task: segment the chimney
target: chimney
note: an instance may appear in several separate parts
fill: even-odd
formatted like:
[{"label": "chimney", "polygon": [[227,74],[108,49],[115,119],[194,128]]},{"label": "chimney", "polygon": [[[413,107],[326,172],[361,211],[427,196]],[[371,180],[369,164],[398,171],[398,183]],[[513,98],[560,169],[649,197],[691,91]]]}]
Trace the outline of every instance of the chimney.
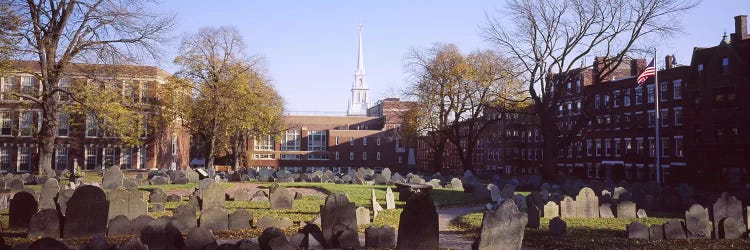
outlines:
[{"label": "chimney", "polygon": [[739,16],[735,16],[735,32],[732,36],[732,43],[734,43],[748,38],[747,15],[737,15]]},{"label": "chimney", "polygon": [[671,55],[667,55],[666,57],[665,55],[665,69],[671,69],[673,66],[673,57]]}]

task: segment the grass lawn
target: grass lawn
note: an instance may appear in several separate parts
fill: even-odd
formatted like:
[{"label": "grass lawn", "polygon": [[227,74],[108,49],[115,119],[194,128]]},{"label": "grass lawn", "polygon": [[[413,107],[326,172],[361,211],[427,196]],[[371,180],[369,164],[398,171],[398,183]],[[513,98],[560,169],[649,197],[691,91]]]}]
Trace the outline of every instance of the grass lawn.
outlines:
[{"label": "grass lawn", "polygon": [[[634,219],[600,218],[591,219],[573,218],[565,219],[567,226],[567,235],[563,238],[551,235],[548,231],[549,219],[541,218],[541,229],[525,229],[523,246],[534,249],[750,249],[750,240],[746,239],[734,240],[665,240],[655,241],[627,239],[626,226],[633,221],[638,221],[650,226],[654,224],[662,224],[674,218],[652,218]],[[478,233],[481,227],[482,213],[477,212],[458,217],[452,221],[452,225],[457,231],[474,236]]]}]

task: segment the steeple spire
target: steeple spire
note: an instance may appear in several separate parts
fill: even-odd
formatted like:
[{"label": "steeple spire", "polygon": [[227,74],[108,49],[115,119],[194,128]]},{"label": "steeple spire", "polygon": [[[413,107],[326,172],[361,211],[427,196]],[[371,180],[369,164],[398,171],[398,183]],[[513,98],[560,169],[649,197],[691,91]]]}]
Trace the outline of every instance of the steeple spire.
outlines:
[{"label": "steeple spire", "polygon": [[362,30],[362,26],[360,23],[359,28],[359,37],[358,56],[358,61],[356,75],[365,75],[364,65],[363,58],[363,53]]}]

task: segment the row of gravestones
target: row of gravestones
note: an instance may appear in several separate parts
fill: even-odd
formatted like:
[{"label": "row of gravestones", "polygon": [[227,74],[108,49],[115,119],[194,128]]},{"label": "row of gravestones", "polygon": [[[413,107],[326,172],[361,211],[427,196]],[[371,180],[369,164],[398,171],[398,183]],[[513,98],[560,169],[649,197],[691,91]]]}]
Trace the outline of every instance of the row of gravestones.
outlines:
[{"label": "row of gravestones", "polygon": [[[714,203],[711,210],[712,219],[709,216],[709,209],[697,204],[693,204],[685,213],[685,217],[684,221],[673,220],[663,225],[652,225],[651,229],[645,225],[638,223],[631,223],[627,228],[629,238],[646,239],[707,239],[711,238],[718,239],[735,239],[744,237],[748,231],[748,226],[744,223],[742,202],[728,193],[724,192]],[[747,209],[746,217],[750,223],[750,209]]]},{"label": "row of gravestones", "polygon": [[639,218],[647,218],[646,210],[642,209],[636,210],[636,203],[629,201],[623,201],[618,203],[615,207],[616,215],[612,210],[612,206],[608,203],[599,204],[599,199],[591,188],[586,187],[581,189],[575,199],[566,196],[561,200],[559,205],[554,201],[550,200],[544,205],[543,214],[544,218],[553,218],[559,216],[563,218],[615,218],[613,217],[630,219]]}]

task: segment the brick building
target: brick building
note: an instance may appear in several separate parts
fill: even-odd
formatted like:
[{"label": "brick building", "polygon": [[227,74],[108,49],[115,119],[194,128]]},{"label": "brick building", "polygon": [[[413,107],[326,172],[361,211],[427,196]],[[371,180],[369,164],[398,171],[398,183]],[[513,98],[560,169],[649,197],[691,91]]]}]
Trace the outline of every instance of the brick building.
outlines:
[{"label": "brick building", "polygon": [[[61,109],[58,120],[59,124],[53,163],[55,170],[63,170],[77,163],[83,170],[96,170],[105,167],[119,166],[124,169],[139,169],[168,168],[173,164],[184,169],[188,164],[189,135],[178,127],[168,126],[154,117],[158,114],[154,108],[159,105],[157,90],[169,75],[161,69],[149,66],[70,64],[69,73],[60,80],[59,85],[62,89],[73,90],[75,84],[101,84],[109,88],[116,88],[122,92],[123,98],[131,98],[135,103],[142,104],[138,109],[144,118],[141,128],[140,145],[126,145],[115,136],[98,126],[97,120],[92,116],[65,111],[65,106],[72,105],[71,97],[58,93]],[[12,93],[39,95],[42,89],[41,82],[34,77],[40,70],[37,62],[16,61],[14,66],[22,71],[3,73],[0,88],[0,172],[38,172],[38,143],[37,132],[41,124],[41,109],[33,102],[18,97]]]}]

